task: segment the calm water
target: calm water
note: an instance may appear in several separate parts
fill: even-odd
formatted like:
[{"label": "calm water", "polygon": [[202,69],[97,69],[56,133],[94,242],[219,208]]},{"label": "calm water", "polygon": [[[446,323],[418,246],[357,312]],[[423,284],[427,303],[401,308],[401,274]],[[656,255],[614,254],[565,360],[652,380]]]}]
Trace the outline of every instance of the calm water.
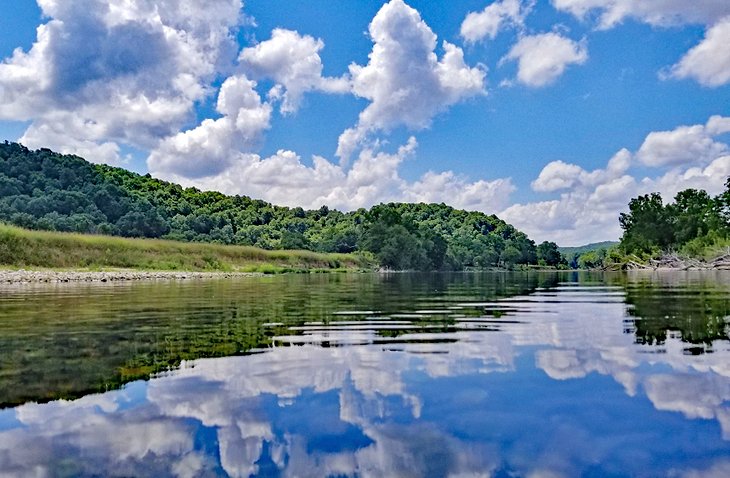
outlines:
[{"label": "calm water", "polygon": [[730,273],[675,273],[660,275],[585,275],[565,274],[346,275],[288,276],[197,282],[0,287],[0,476],[498,476],[511,477],[612,476],[730,476]]}]

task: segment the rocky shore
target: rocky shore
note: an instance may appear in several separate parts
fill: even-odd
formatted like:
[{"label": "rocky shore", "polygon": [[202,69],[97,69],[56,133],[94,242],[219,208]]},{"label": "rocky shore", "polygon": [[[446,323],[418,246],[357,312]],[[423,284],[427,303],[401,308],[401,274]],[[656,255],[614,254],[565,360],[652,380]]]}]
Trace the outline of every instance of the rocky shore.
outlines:
[{"label": "rocky shore", "polygon": [[676,254],[664,254],[660,259],[651,259],[646,264],[633,261],[629,261],[624,264],[622,269],[627,270],[677,270],[681,271],[696,270],[730,270],[730,251],[708,261],[693,258],[681,257]]},{"label": "rocky shore", "polygon": [[89,271],[35,271],[23,269],[19,270],[0,270],[0,285],[5,284],[57,283],[80,282],[118,282],[152,280],[181,280],[248,277],[262,275],[259,273],[231,272],[188,272],[166,271],[141,271],[129,270],[93,272]]}]

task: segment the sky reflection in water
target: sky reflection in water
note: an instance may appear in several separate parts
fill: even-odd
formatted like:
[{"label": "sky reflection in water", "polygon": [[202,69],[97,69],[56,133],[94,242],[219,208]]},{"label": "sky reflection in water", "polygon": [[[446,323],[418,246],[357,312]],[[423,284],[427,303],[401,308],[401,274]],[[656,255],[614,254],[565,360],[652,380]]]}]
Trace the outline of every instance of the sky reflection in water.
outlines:
[{"label": "sky reflection in water", "polygon": [[[326,320],[302,321],[274,339],[275,346],[251,355],[190,361],[151,380],[133,382],[116,391],[41,404],[29,403],[0,411],[0,476],[344,476],[730,476],[730,344],[727,340],[728,276],[664,276],[576,281],[568,275],[528,294],[493,300],[419,289],[410,307],[390,313],[342,308],[335,300]],[[677,329],[648,333],[634,321],[638,308],[659,298],[664,305],[676,304],[686,315],[676,317],[653,306],[647,313],[687,322],[692,312],[709,323],[720,314],[724,336],[695,337],[690,345]],[[690,296],[701,299],[689,312]],[[446,286],[460,285],[457,275]]]}]

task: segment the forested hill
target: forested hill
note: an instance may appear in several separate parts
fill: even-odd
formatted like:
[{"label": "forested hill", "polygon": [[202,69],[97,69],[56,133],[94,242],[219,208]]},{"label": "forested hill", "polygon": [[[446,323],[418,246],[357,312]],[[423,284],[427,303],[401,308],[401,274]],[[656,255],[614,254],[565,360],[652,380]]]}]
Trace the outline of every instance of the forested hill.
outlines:
[{"label": "forested hill", "polygon": [[602,249],[606,249],[610,248],[619,244],[619,241],[602,241],[604,242],[592,243],[580,246],[570,247],[559,247],[560,253],[567,257],[577,254],[594,251]]},{"label": "forested hill", "polygon": [[[534,243],[523,233],[493,215],[457,210],[443,204],[385,204],[344,214],[324,207],[313,211],[281,207],[243,196],[228,196],[215,192],[203,192],[109,166],[92,164],[79,157],[58,154],[46,149],[31,151],[18,143],[0,143],[0,220],[26,228],[230,244],[252,245],[266,249],[306,249],[324,252],[343,252],[366,251],[372,253],[385,268],[430,270],[496,267],[538,263],[538,251]],[[554,243],[540,249],[551,253]]]}]

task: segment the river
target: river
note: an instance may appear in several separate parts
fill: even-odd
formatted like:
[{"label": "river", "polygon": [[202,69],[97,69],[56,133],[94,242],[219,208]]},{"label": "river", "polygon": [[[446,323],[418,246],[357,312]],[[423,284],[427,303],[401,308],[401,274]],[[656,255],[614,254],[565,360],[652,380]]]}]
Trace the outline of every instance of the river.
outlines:
[{"label": "river", "polygon": [[484,476],[509,477],[618,476],[730,476],[730,272],[601,274],[567,273],[363,274],[288,275],[211,280],[4,286],[0,289],[0,476],[233,476]]}]

